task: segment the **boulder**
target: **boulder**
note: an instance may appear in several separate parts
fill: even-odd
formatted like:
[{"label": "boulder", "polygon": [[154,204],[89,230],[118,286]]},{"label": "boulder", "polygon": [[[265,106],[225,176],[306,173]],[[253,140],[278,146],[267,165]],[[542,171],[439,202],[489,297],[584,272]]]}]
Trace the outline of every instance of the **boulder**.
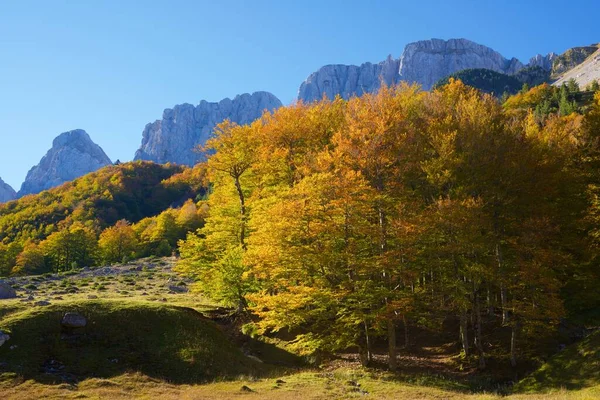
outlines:
[{"label": "boulder", "polygon": [[80,314],[71,312],[66,312],[60,324],[64,327],[69,328],[81,328],[87,326],[87,321],[85,317]]},{"label": "boulder", "polygon": [[184,286],[170,285],[169,284],[168,289],[171,291],[175,293],[186,293],[189,291],[187,287]]},{"label": "boulder", "polygon": [[7,334],[1,331],[0,332],[0,346],[1,346],[7,341],[10,339],[10,336]]},{"label": "boulder", "polygon": [[0,299],[9,299],[16,298],[17,296],[16,291],[9,285],[3,282],[0,282]]}]

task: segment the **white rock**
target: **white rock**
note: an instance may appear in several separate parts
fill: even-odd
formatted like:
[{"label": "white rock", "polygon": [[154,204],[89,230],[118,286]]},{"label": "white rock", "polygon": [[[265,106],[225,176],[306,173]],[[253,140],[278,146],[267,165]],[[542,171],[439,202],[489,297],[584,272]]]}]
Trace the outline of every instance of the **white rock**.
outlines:
[{"label": "white rock", "polygon": [[530,59],[528,67],[536,67],[534,66],[540,67],[545,70],[550,71],[552,70],[553,61],[559,56],[553,52],[551,52],[545,56],[538,54]]},{"label": "white rock", "polygon": [[63,133],[54,139],[52,147],[36,166],[30,170],[18,194],[20,196],[38,193],[97,170],[113,163],[100,147],[92,141],[88,134],[83,130],[74,130]]},{"label": "white rock", "polygon": [[227,98],[217,103],[201,101],[198,106],[187,104],[176,105],[173,109],[164,110],[162,119],[146,125],[143,134],[141,148],[135,153],[135,160],[148,160],[160,163],[165,163],[169,162],[186,165],[194,165],[201,159],[201,155],[196,151],[197,147],[205,143],[212,133],[215,126],[226,119],[239,124],[248,124],[260,117],[265,110],[271,111],[282,106],[281,102],[273,95],[267,92],[257,92],[252,94],[244,94],[236,96],[233,100]]},{"label": "white rock", "polygon": [[484,68],[507,74],[514,74],[525,66],[515,58],[508,60],[499,53],[487,47],[465,39],[451,39],[447,41],[439,39],[432,39],[408,44],[405,48],[400,58],[396,60],[390,56],[383,62],[376,64],[366,63],[359,66],[337,65],[328,65],[311,74],[305,82],[300,86],[298,99],[307,102],[321,99],[324,93],[330,100],[338,94],[346,99],[352,96],[375,91],[379,88],[382,81],[389,85],[403,81],[420,84],[425,90],[429,90],[439,80],[461,70],[473,68]]}]

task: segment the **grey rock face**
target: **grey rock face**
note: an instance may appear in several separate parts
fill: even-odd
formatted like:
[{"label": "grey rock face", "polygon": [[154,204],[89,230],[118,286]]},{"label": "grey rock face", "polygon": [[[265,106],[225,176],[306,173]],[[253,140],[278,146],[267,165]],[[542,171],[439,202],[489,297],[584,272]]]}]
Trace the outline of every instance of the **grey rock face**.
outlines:
[{"label": "grey rock face", "polygon": [[396,60],[390,56],[384,61],[378,64],[365,63],[360,66],[334,65],[325,66],[314,73],[300,86],[298,99],[307,102],[321,99],[324,94],[331,99],[338,94],[344,98],[375,91],[379,88],[382,81],[389,85],[403,81],[420,84],[424,90],[429,90],[439,80],[454,73],[465,69],[484,68],[507,74],[514,74],[525,66],[517,59],[506,59],[499,53],[487,47],[465,39],[453,39],[446,41],[439,39],[432,39],[408,44],[400,58]]},{"label": "grey rock face", "polygon": [[487,47],[465,39],[451,39],[447,41],[436,39],[416,42],[407,45],[400,59],[399,80],[420,83],[424,90],[429,90],[439,80],[453,73],[466,69],[483,68],[506,74],[513,74],[524,67],[522,63],[515,59],[508,60],[499,53]]},{"label": "grey rock face", "polygon": [[66,312],[60,324],[64,327],[71,328],[78,328],[85,327],[87,323],[86,319],[83,315],[76,313],[70,312]]},{"label": "grey rock face", "polygon": [[387,85],[391,85],[397,83],[398,76],[399,60],[394,60],[390,54],[386,60],[378,64],[366,63],[359,66],[349,65],[328,65],[323,67],[308,77],[306,81],[301,84],[299,91],[298,98],[305,102],[309,102],[320,100],[324,94],[327,98],[332,99],[339,95],[343,98],[347,99],[353,96],[359,96],[365,93],[373,92],[380,88],[382,81]]},{"label": "grey rock face", "polygon": [[552,52],[544,56],[540,54],[538,54],[529,60],[528,67],[539,67],[547,71],[551,71],[554,60],[559,56],[553,52]]},{"label": "grey rock face", "polygon": [[100,147],[92,141],[88,134],[83,130],[74,130],[63,133],[54,139],[52,147],[42,159],[39,164],[30,170],[19,192],[19,196],[38,193],[97,170],[113,163]]},{"label": "grey rock face", "polygon": [[0,282],[0,299],[7,299],[16,298],[17,296],[16,291],[9,285],[3,282]]},{"label": "grey rock face", "polygon": [[159,163],[165,163],[169,162],[186,165],[195,165],[200,159],[200,155],[195,149],[206,142],[216,125],[226,119],[239,124],[248,124],[260,117],[265,110],[271,111],[282,106],[281,102],[273,94],[266,92],[256,92],[256,93],[239,95],[232,99],[227,98],[218,102],[211,102],[201,101],[198,106],[187,104],[178,105],[171,109],[166,109],[163,114],[163,118],[147,125],[144,130],[141,147],[135,154],[135,160],[147,160]]},{"label": "grey rock face", "polygon": [[12,187],[4,182],[0,177],[0,203],[2,203],[10,201],[16,198],[16,193]]}]

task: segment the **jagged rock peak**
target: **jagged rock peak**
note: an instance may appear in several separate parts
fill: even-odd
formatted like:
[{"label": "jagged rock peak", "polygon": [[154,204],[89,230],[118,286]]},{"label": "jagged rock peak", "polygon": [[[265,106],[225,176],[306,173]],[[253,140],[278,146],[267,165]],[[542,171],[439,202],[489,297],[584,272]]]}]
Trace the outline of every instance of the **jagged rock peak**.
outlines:
[{"label": "jagged rock peak", "polygon": [[394,60],[390,54],[387,59],[377,64],[373,64],[369,62],[357,66],[353,65],[326,65],[310,75],[301,85],[299,90],[298,97],[302,101],[309,102],[320,100],[324,95],[331,99],[335,98],[338,95],[345,99],[355,96],[359,96],[365,93],[373,92],[380,88],[382,82],[388,85],[396,83],[398,75],[399,60]]},{"label": "jagged rock peak", "polygon": [[186,165],[195,165],[200,159],[200,155],[196,150],[198,146],[204,144],[212,133],[215,126],[226,119],[239,124],[248,124],[260,117],[265,110],[271,111],[282,106],[280,100],[269,92],[260,91],[250,94],[241,94],[232,99],[226,98],[218,102],[208,102],[203,100],[196,106],[185,104],[177,105],[171,109],[164,109],[162,119],[146,125],[142,135],[142,145],[135,155],[135,160],[148,160],[160,163],[165,163],[169,162]]},{"label": "jagged rock peak", "polygon": [[429,90],[439,80],[456,72],[466,69],[484,68],[507,74],[514,74],[525,66],[516,58],[507,59],[497,52],[490,48],[465,39],[451,39],[446,41],[441,39],[431,39],[412,43],[406,46],[400,59],[399,80],[420,83],[424,90]]},{"label": "jagged rock peak", "polygon": [[16,193],[12,187],[6,183],[0,178],[0,203],[2,203],[10,201],[16,198]]},{"label": "jagged rock peak", "polygon": [[37,193],[51,188],[97,170],[112,163],[101,147],[94,143],[84,130],[79,129],[63,133],[54,139],[52,147],[41,160],[39,164],[35,166],[29,171],[18,195],[20,196]]},{"label": "jagged rock peak", "polygon": [[308,102],[321,99],[324,94],[331,99],[338,95],[347,98],[367,92],[375,92],[383,82],[389,85],[402,81],[419,84],[426,90],[430,90],[437,81],[454,73],[466,69],[484,68],[507,74],[514,74],[525,66],[515,58],[507,59],[497,52],[487,47],[465,39],[451,39],[446,41],[439,39],[431,39],[408,44],[399,59],[394,59],[390,56],[384,61],[377,64],[365,63],[359,66],[351,65],[327,65],[310,75],[300,87],[297,99]]},{"label": "jagged rock peak", "polygon": [[529,60],[528,67],[540,67],[547,71],[551,71],[554,60],[559,56],[556,53],[552,52],[545,55],[538,54]]}]

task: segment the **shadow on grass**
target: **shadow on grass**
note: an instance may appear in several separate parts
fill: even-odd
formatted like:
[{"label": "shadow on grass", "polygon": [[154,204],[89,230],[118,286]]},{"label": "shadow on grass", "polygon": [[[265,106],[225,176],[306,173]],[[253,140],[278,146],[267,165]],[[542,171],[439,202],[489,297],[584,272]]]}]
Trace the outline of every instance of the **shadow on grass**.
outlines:
[{"label": "shadow on grass", "polygon": [[[10,334],[11,338],[0,350],[0,373],[15,374],[23,378],[45,383],[74,383],[89,378],[110,378],[124,373],[139,372],[150,377],[178,384],[201,383],[233,379],[243,376],[250,377],[268,376],[283,368],[258,362],[244,355],[218,328],[214,323],[193,309],[148,303],[117,301],[88,301],[51,305],[14,314],[0,321],[0,328]],[[64,312],[78,312],[88,320],[85,328],[67,329],[60,325]],[[288,355],[271,345],[261,344],[260,350],[274,358],[287,359]]]}]

